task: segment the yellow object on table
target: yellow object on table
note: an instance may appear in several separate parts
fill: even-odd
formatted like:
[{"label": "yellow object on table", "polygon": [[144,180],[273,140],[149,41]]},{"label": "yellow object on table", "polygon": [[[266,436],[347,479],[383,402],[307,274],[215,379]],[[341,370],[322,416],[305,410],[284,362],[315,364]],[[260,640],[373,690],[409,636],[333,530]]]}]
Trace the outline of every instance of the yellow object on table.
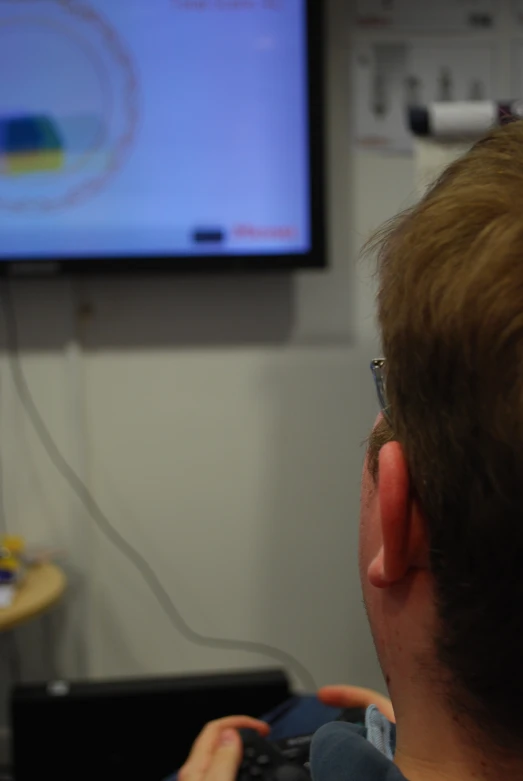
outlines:
[{"label": "yellow object on table", "polygon": [[0,632],[8,631],[44,613],[60,600],[66,588],[66,578],[63,572],[56,565],[49,563],[43,563],[29,568],[22,582],[16,589],[16,594],[12,605],[0,610]]},{"label": "yellow object on table", "polygon": [[25,548],[25,540],[20,537],[7,535],[0,540],[0,572],[2,576],[2,582],[14,582],[19,575],[22,564],[22,558]]}]

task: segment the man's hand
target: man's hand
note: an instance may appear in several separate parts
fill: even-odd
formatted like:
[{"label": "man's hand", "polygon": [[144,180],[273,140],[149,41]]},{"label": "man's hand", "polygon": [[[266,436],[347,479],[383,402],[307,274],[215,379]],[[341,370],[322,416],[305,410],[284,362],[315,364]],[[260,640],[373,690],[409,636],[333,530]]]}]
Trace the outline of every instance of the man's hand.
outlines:
[{"label": "man's hand", "polygon": [[338,708],[366,708],[372,705],[376,705],[380,712],[391,722],[395,722],[395,717],[391,701],[386,697],[370,689],[344,685],[325,687],[319,690],[318,697],[324,704]]},{"label": "man's hand", "polygon": [[237,716],[217,720],[206,725],[193,745],[190,755],[178,775],[179,781],[235,781],[239,767],[242,761],[242,742],[237,730],[245,728],[255,730],[264,737],[270,733],[270,727],[264,722],[245,716]]}]

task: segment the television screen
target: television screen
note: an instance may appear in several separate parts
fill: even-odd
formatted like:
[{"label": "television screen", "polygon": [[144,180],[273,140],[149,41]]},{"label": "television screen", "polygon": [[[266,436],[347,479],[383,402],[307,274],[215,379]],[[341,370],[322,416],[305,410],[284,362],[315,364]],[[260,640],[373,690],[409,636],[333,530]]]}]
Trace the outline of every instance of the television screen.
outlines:
[{"label": "television screen", "polygon": [[316,0],[7,0],[0,0],[0,191],[0,269],[26,273],[57,270],[182,269],[307,267],[324,265],[321,4]]}]

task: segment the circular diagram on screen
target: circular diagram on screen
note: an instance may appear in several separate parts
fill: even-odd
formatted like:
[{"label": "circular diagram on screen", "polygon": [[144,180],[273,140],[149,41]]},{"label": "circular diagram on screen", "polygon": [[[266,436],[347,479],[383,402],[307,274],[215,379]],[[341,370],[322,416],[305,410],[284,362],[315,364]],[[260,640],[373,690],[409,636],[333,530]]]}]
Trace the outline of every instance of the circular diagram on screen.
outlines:
[{"label": "circular diagram on screen", "polygon": [[67,0],[0,0],[0,118],[0,209],[16,211],[46,211],[71,207],[98,193],[121,167],[132,147],[138,118],[138,87],[133,62],[117,32],[102,16],[87,5]]}]

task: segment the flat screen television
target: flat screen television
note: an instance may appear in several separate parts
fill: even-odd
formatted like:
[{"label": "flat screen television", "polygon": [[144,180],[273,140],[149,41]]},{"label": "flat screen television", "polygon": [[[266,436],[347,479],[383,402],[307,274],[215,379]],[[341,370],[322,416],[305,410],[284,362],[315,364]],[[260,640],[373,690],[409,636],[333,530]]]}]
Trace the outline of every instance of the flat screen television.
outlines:
[{"label": "flat screen television", "polygon": [[326,262],[324,212],[323,1],[307,0],[0,0],[0,195],[0,272],[19,274],[138,270],[255,270],[323,267]]}]

